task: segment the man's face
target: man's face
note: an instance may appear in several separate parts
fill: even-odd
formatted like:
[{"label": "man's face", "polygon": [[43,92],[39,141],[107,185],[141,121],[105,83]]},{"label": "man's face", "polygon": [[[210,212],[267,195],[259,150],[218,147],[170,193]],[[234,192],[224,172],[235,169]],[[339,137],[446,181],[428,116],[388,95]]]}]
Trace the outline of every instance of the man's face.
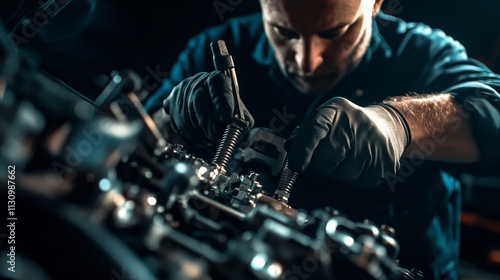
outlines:
[{"label": "man's face", "polygon": [[260,0],[265,30],[272,46],[281,69],[286,77],[302,92],[307,94],[324,92],[334,87],[343,77],[357,66],[365,53],[371,37],[372,17],[379,11],[382,0]]}]

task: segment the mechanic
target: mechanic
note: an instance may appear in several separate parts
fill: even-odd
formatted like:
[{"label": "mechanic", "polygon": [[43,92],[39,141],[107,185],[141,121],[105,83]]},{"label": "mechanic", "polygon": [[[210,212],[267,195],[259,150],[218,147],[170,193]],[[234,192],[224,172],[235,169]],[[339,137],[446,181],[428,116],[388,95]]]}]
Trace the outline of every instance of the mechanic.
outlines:
[{"label": "mechanic", "polygon": [[261,12],[231,19],[220,25],[212,27],[192,38],[158,91],[149,98],[146,104],[147,111],[163,114],[162,122],[170,139],[201,153],[209,151],[212,156],[233,113],[234,105],[229,78],[214,69],[209,43],[218,40],[225,41],[235,63],[245,116],[250,126],[271,128],[290,137],[286,144],[291,169],[300,173],[288,203],[293,207],[308,210],[330,206],[358,222],[366,218],[379,225],[386,224],[394,227],[401,250],[398,258],[402,267],[422,270],[426,279],[456,279],[459,254],[460,183],[456,176],[463,170],[492,170],[500,161],[500,77],[478,61],[469,58],[463,46],[442,32],[420,23],[409,23],[380,11],[383,0],[260,0]]}]

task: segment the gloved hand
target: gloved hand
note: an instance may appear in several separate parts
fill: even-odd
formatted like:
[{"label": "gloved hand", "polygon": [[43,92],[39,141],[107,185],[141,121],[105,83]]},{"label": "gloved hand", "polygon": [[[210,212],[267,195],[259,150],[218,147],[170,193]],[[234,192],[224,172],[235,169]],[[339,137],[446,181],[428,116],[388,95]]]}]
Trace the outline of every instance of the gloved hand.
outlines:
[{"label": "gloved hand", "polygon": [[400,159],[406,146],[411,142],[411,135],[409,127],[406,121],[399,111],[387,104],[379,104],[361,107],[344,98],[335,97],[323,104],[299,127],[292,134],[286,144],[289,166],[293,171],[301,172],[307,169],[318,175],[329,175],[342,182],[346,182],[356,186],[373,186],[385,181],[389,175],[396,173],[400,166]]},{"label": "gloved hand", "polygon": [[[199,147],[220,142],[222,136],[225,128],[232,118],[235,107],[235,101],[233,97],[231,81],[229,77],[225,75],[220,71],[213,71],[211,72],[202,72],[185,79],[178,85],[174,87],[170,94],[164,101],[163,106],[166,113],[170,115],[172,129],[185,141],[191,145]],[[254,123],[254,118],[242,104],[245,119],[251,128]]]}]

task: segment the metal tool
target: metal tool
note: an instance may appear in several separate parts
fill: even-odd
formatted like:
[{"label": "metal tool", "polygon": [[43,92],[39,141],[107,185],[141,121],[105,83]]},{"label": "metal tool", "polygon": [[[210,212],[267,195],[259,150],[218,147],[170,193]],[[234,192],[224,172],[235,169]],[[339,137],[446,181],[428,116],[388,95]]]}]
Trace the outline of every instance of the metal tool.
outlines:
[{"label": "metal tool", "polygon": [[[125,122],[131,120],[131,115],[139,118],[144,125],[147,133],[149,133],[155,147],[160,150],[164,150],[168,148],[172,148],[172,146],[165,138],[155,123],[152,117],[148,114],[140,100],[137,93],[140,89],[142,85],[140,76],[131,69],[126,68],[119,71],[112,71],[110,81],[100,95],[96,99],[95,103],[99,109],[110,114],[112,116],[119,121]],[[125,104],[125,99],[128,104]]]},{"label": "metal tool", "polygon": [[212,164],[219,166],[222,172],[226,173],[228,164],[231,159],[242,133],[248,126],[244,118],[242,102],[240,98],[239,89],[233,60],[227,49],[225,42],[221,39],[210,44],[213,55],[213,60],[216,70],[220,70],[231,79],[233,93],[235,104],[235,108],[233,116],[230,123],[227,126],[223,135],[221,142],[213,159]]},{"label": "metal tool", "polygon": [[[219,166],[224,174],[226,170],[240,137],[242,133],[247,127],[244,117],[242,104],[239,92],[239,88],[238,84],[233,60],[227,49],[225,42],[223,40],[219,40],[210,44],[213,55],[213,61],[216,69],[222,71],[231,79],[234,99],[235,101],[235,112],[223,135],[222,139],[212,163]],[[284,166],[279,184],[274,195],[276,199],[287,205],[291,190],[298,174],[288,168],[288,162],[286,162]]]},{"label": "metal tool", "polygon": [[281,202],[285,204],[288,204],[288,200],[290,196],[292,188],[298,175],[298,173],[291,170],[288,166],[288,158],[285,162],[281,175],[279,183],[277,188],[274,194],[274,198]]}]

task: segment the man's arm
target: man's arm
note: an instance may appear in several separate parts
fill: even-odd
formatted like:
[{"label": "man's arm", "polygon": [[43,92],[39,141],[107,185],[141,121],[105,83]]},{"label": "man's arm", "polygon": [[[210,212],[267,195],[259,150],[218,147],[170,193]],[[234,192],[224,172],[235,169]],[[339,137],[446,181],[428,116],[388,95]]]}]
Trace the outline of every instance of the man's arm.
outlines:
[{"label": "man's arm", "polygon": [[468,112],[459,104],[454,99],[450,93],[441,93],[437,94],[428,94],[390,98],[385,102],[397,108],[406,119],[410,128],[412,136],[412,141],[405,150],[403,156],[408,157],[423,156],[429,160],[457,163],[472,163],[477,162],[480,158],[480,153],[473,135],[470,118],[470,112]]}]

